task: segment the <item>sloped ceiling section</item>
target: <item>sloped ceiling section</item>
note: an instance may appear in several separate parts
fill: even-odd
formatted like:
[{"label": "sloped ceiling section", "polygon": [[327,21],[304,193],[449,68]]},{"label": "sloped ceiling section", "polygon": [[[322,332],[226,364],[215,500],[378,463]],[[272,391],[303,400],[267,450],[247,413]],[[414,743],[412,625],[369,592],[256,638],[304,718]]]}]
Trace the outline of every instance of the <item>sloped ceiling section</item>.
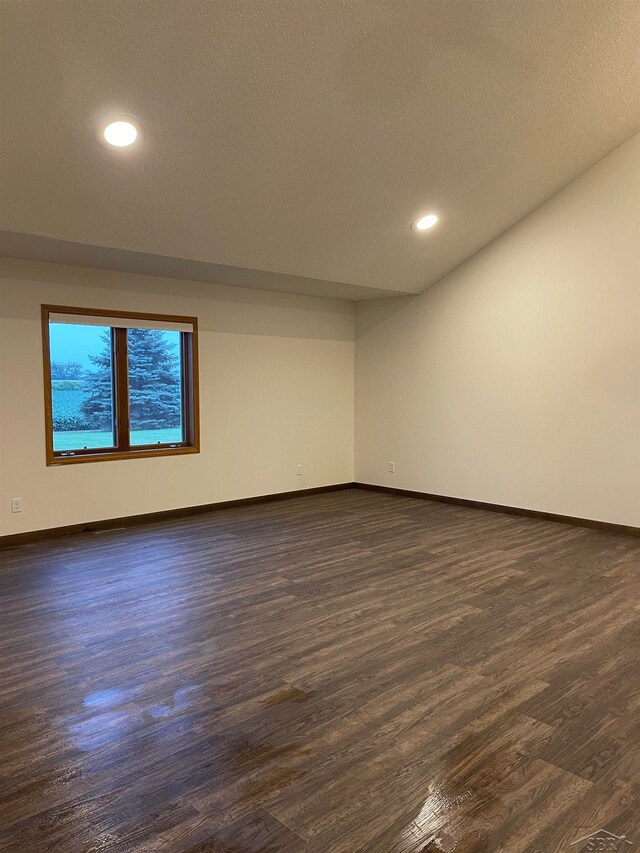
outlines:
[{"label": "sloped ceiling section", "polygon": [[[640,4],[605,0],[565,0],[557,3],[364,0],[113,0],[99,3],[81,0],[6,0],[2,5],[2,225],[5,253],[118,268],[128,264],[144,271],[222,282],[354,299],[422,292],[640,129]],[[94,134],[101,119],[121,112],[137,116],[145,133],[141,146],[120,156],[96,143]],[[418,214],[433,211],[442,217],[434,230],[418,236],[409,227]]]}]

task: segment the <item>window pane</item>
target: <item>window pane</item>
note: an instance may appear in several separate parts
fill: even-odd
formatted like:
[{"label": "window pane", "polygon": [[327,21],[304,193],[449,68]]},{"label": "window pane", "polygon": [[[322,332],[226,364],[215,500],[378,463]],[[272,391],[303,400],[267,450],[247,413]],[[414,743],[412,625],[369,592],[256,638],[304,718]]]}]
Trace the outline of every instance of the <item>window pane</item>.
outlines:
[{"label": "window pane", "polygon": [[128,329],[128,363],[130,440],[131,446],[179,443],[183,442],[182,401],[182,381],[180,332],[140,329]]},{"label": "window pane", "polygon": [[107,327],[49,323],[54,451],[64,451],[115,447],[111,329]]}]

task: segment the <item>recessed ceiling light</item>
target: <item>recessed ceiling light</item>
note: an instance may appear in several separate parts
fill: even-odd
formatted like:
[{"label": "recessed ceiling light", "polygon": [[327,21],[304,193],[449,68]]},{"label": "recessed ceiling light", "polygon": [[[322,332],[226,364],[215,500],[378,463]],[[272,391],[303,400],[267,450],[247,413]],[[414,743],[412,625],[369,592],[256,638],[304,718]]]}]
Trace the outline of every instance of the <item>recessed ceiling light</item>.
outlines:
[{"label": "recessed ceiling light", "polygon": [[438,216],[434,214],[428,214],[421,217],[414,222],[412,226],[413,230],[421,232],[429,229],[433,227],[438,221]]},{"label": "recessed ceiling light", "polygon": [[110,122],[103,128],[103,135],[106,142],[115,147],[122,148],[132,145],[136,140],[138,136],[138,131],[135,125],[130,121],[122,119],[118,119]]}]

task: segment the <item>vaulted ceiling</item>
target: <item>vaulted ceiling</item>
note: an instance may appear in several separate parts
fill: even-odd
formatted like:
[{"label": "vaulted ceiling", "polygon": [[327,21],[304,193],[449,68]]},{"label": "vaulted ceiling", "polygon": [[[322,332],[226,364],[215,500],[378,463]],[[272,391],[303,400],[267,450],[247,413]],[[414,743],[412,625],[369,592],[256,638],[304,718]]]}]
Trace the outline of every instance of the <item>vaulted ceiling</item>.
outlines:
[{"label": "vaulted ceiling", "polygon": [[[423,291],[640,129],[640,4],[607,0],[566,0],[542,3],[532,0],[276,0],[6,0],[2,5],[2,224],[5,253],[276,289],[355,298]],[[144,135],[140,146],[119,155],[96,143],[95,130],[102,119],[122,112],[138,117]],[[437,227],[419,236],[409,226],[418,215],[433,211],[441,215]]]}]

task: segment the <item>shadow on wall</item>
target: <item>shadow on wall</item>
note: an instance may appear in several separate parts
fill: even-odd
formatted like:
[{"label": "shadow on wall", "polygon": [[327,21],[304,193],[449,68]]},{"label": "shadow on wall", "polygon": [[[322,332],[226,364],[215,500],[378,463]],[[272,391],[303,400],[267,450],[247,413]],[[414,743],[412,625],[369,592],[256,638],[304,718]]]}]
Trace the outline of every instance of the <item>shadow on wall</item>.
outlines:
[{"label": "shadow on wall", "polygon": [[355,336],[357,340],[383,323],[423,295],[423,293],[413,295],[373,300],[357,303]]},{"label": "shadow on wall", "polygon": [[[196,315],[199,320],[199,330],[267,336],[353,341],[355,302],[216,284],[188,281],[85,267],[79,267],[5,257],[0,257],[1,286],[0,291],[0,309],[5,318],[39,320],[39,303],[71,305],[119,310],[146,311],[151,307],[160,313]],[[18,281],[29,286],[18,287]]]}]

